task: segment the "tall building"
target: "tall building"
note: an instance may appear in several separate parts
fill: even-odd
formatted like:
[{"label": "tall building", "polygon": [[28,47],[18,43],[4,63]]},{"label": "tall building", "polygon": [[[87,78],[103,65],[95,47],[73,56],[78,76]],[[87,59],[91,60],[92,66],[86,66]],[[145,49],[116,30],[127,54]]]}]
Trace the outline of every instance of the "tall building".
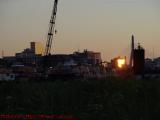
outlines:
[{"label": "tall building", "polygon": [[144,73],[144,69],[145,65],[144,67],[145,63],[145,51],[139,44],[137,49],[134,49],[133,60],[133,67],[134,73],[140,75]]},{"label": "tall building", "polygon": [[39,42],[31,42],[30,45],[31,52],[32,50],[34,54],[39,55],[43,55],[44,53],[44,46]]}]

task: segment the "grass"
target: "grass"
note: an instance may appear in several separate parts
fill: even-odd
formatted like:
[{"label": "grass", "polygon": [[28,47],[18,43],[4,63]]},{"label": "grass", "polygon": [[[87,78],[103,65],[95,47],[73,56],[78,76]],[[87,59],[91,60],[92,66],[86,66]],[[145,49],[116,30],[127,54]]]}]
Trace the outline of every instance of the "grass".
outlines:
[{"label": "grass", "polygon": [[93,79],[87,80],[76,80],[64,81],[58,80],[54,81],[28,82],[18,82],[20,83],[12,82],[4,82],[0,83],[0,114],[70,114],[74,116],[78,120],[151,120],[160,118],[159,114],[160,108],[160,80],[140,80],[128,79],[130,80],[112,78],[112,80],[104,80],[106,79],[98,80]]}]

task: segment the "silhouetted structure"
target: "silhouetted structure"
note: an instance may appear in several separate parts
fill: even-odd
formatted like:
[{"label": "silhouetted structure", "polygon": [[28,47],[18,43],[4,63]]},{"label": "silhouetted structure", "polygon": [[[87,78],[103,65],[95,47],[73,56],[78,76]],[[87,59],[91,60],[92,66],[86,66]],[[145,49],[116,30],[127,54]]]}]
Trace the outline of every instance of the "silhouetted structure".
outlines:
[{"label": "silhouetted structure", "polygon": [[54,67],[58,65],[64,65],[62,64],[73,62],[78,65],[90,65],[95,66],[99,65],[102,61],[101,57],[101,53],[99,52],[89,51],[85,50],[82,52],[75,52],[72,54],[66,55],[68,54],[56,54],[48,56],[47,61],[49,63],[48,67]]},{"label": "silhouetted structure", "polygon": [[42,43],[38,42],[31,42],[30,44],[30,48],[33,53],[37,55],[43,55],[44,53],[44,47]]},{"label": "silhouetted structure", "polygon": [[82,52],[75,52],[71,55],[72,59],[78,63],[83,64],[98,65],[102,62],[101,55],[101,53],[99,52],[89,51],[86,49]]},{"label": "silhouetted structure", "polygon": [[15,54],[16,62],[19,62],[26,65],[40,65],[42,60],[41,58],[43,53],[43,51],[44,49],[42,44],[37,42],[31,42],[30,44],[30,48],[27,48],[22,51],[23,52],[17,53]]},{"label": "silhouetted structure", "polygon": [[55,30],[55,26],[56,18],[57,10],[58,0],[55,0],[54,3],[54,4],[51,17],[49,24],[49,28],[47,40],[46,44],[45,51],[44,55],[47,56],[49,56],[51,53],[51,48],[53,40],[54,34],[54,32],[57,33],[53,30]]},{"label": "silhouetted structure", "polygon": [[133,67],[133,62],[134,50],[134,36],[132,34],[131,43],[131,49],[130,62],[130,67]]},{"label": "silhouetted structure", "polygon": [[144,71],[145,59],[145,51],[139,44],[137,49],[134,49],[133,62],[133,68],[134,74],[139,75],[143,75]]}]

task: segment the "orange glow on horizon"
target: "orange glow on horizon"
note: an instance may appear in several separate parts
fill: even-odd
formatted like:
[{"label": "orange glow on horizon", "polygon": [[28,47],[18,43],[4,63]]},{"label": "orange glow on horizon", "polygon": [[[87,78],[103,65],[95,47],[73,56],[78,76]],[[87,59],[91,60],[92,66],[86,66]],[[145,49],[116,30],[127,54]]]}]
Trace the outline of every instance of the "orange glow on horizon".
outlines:
[{"label": "orange glow on horizon", "polygon": [[126,60],[121,58],[120,57],[117,61],[119,69],[120,68],[121,68],[126,64]]}]

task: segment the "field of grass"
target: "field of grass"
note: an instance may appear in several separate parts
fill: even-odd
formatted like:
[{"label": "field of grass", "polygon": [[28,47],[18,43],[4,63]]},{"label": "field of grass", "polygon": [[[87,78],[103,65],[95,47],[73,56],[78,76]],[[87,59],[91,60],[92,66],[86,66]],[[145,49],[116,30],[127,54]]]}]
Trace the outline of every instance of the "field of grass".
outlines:
[{"label": "field of grass", "polygon": [[152,120],[156,120],[160,119],[160,114],[159,116],[160,108],[160,80],[137,80],[129,79],[131,80],[121,79],[117,79],[113,78],[112,80],[97,80],[93,79],[89,80],[74,80],[64,81],[58,80],[54,81],[28,82],[0,82],[0,114],[67,114],[74,115],[77,120]]}]

